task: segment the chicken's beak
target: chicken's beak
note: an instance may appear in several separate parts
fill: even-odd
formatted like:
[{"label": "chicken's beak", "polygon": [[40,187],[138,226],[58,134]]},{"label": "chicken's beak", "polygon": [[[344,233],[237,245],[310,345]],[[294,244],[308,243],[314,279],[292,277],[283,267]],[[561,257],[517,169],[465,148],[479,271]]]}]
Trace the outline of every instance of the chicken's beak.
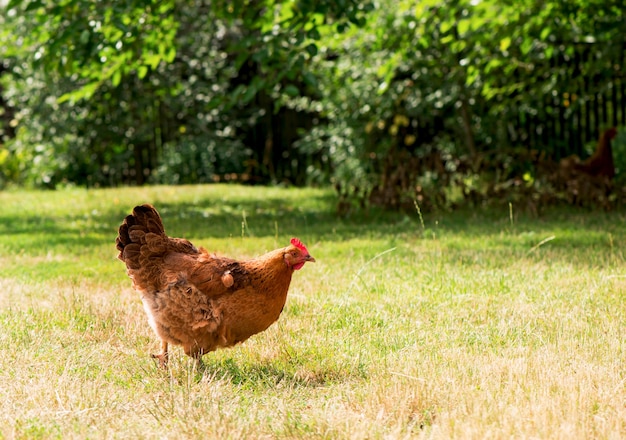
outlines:
[{"label": "chicken's beak", "polygon": [[305,257],[305,261],[310,262],[316,262],[315,258],[314,258],[310,255],[306,255]]}]

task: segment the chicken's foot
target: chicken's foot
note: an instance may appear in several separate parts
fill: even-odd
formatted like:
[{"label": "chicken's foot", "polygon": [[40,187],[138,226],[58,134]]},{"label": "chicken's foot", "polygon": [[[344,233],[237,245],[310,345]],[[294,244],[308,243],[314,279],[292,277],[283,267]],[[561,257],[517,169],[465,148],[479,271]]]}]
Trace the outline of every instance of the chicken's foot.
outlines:
[{"label": "chicken's foot", "polygon": [[162,339],[161,344],[161,353],[159,354],[152,354],[151,357],[158,360],[159,366],[159,367],[163,369],[167,369],[168,359],[168,343]]}]

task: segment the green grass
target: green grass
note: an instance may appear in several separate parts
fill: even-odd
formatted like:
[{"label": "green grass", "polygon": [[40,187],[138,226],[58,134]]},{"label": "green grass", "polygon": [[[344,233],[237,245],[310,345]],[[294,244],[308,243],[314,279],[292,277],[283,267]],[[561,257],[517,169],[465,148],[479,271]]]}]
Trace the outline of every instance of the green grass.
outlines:
[{"label": "green grass", "polygon": [[[424,213],[422,225],[417,215],[370,212],[345,219],[335,217],[333,191],[215,185],[94,190],[70,189],[55,192],[13,191],[0,193],[0,417],[0,438],[277,438],[380,439],[413,438],[459,439],[510,438],[617,439],[626,436],[626,233],[624,212],[550,211],[535,219],[508,209],[451,213]],[[114,247],[117,226],[136,203],[151,202],[161,211],[168,234],[188,238],[212,251],[235,257],[250,257],[286,244],[291,236],[302,238],[317,261],[295,274],[287,304],[278,323],[238,347],[205,355],[206,371],[201,372],[175,347],[168,373],[158,370],[148,355],[159,348]]]}]

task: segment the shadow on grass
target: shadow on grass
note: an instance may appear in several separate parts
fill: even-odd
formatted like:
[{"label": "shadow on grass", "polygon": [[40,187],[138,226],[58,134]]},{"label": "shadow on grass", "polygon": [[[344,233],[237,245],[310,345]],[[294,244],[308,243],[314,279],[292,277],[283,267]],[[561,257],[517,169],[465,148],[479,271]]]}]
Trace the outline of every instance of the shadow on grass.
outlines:
[{"label": "shadow on grass", "polygon": [[[423,224],[415,213],[401,213],[376,210],[358,212],[347,218],[336,216],[336,197],[330,192],[313,193],[305,198],[288,197],[289,192],[269,195],[251,188],[249,196],[225,199],[229,192],[202,194],[193,202],[158,202],[156,207],[162,215],[166,231],[170,236],[187,238],[201,245],[201,239],[239,237],[274,237],[278,235],[298,236],[308,241],[344,241],[354,239],[433,239],[459,235],[458,246],[465,246],[472,241],[473,251],[500,247],[527,250],[548,236],[555,235],[548,245],[551,249],[576,250],[607,248],[626,239],[622,225],[625,218],[624,213],[585,211],[568,208],[550,211],[540,219],[517,214],[511,220],[509,208],[452,212],[424,213]],[[45,214],[0,213],[0,249],[9,253],[45,254],[49,251],[82,255],[89,249],[97,246],[110,245],[113,253],[117,229],[124,218],[134,207],[111,204],[97,207],[78,206],[66,215],[54,216]],[[531,232],[536,236],[524,236]],[[483,236],[486,240],[475,240]]]},{"label": "shadow on grass", "polygon": [[285,363],[279,362],[245,363],[240,363],[230,358],[218,361],[207,361],[201,371],[202,375],[199,379],[205,378],[226,381],[236,386],[247,388],[272,388],[279,387],[298,388],[302,387],[313,388],[364,378],[364,373],[352,371],[337,367],[308,368],[304,365],[296,365],[290,362]]},{"label": "shadow on grass", "polygon": [[[335,214],[335,200],[333,195],[322,194],[299,206],[292,200],[279,197],[261,197],[256,193],[252,193],[249,199],[223,200],[209,194],[194,202],[162,202],[155,205],[162,217],[168,235],[193,239],[241,237],[243,232],[248,237],[273,237],[277,234],[307,236],[322,240],[334,238],[345,240],[357,237],[406,232],[414,228],[416,224],[405,214],[377,211],[359,213],[350,218],[341,218]],[[110,243],[114,245],[117,230],[126,215],[132,211],[133,206],[123,207],[113,205],[102,207],[93,212],[72,212],[65,216],[49,216],[44,212],[34,215],[0,213],[0,236],[11,237],[4,245],[15,252],[56,248],[71,249],[75,247],[94,246]]]}]

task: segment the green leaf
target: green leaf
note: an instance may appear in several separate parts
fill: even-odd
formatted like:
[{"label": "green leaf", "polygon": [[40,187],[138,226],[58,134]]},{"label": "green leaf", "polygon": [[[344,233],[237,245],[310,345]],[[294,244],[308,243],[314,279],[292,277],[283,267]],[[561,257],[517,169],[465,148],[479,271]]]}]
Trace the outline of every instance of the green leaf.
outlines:
[{"label": "green leaf", "polygon": [[314,27],[307,32],[307,36],[309,39],[318,40],[319,40],[321,36],[317,28],[315,27]]},{"label": "green leaf", "polygon": [[317,56],[318,50],[317,45],[313,43],[310,43],[312,44],[307,45],[305,49],[311,57],[314,57],[316,54]]},{"label": "green leaf", "polygon": [[384,81],[380,83],[377,89],[377,93],[378,95],[382,95],[386,93],[386,92],[389,88],[389,82],[385,81]]},{"label": "green leaf", "polygon": [[527,37],[528,38],[525,38],[520,46],[520,49],[523,55],[528,55],[530,52],[533,46],[533,40]]},{"label": "green leaf", "polygon": [[79,101],[83,99],[87,99],[91,98],[96,91],[100,85],[100,81],[95,81],[85,85],[78,89],[64,94],[56,100],[58,104],[69,101],[74,102]]},{"label": "green leaf", "polygon": [[471,26],[471,20],[467,19],[461,19],[457,24],[457,29],[459,34],[462,35],[468,32]]},{"label": "green leaf", "polygon": [[455,39],[454,35],[450,34],[448,34],[446,35],[440,39],[440,42],[445,45],[446,44],[448,44],[455,40]]},{"label": "green leaf", "polygon": [[299,88],[292,84],[289,84],[283,88],[283,92],[289,96],[294,97],[298,96],[300,93]]},{"label": "green leaf", "polygon": [[511,39],[510,37],[506,37],[500,40],[500,44],[499,46],[501,51],[504,52],[510,47],[511,43]]},{"label": "green leaf", "polygon": [[145,78],[149,70],[147,66],[143,65],[142,65],[140,66],[139,67],[137,73],[138,78],[141,79]]},{"label": "green leaf", "polygon": [[176,48],[172,46],[166,51],[164,58],[164,60],[168,63],[172,63],[174,60],[176,56]]},{"label": "green leaf", "polygon": [[467,86],[471,86],[479,77],[480,75],[480,71],[470,64],[467,69],[465,83]]},{"label": "green leaf", "polygon": [[350,26],[349,24],[345,23],[338,23],[336,27],[337,32],[341,34],[348,30]]},{"label": "green leaf", "polygon": [[318,83],[316,76],[309,72],[307,72],[303,74],[303,80],[305,84],[311,87],[317,87]]},{"label": "green leaf", "polygon": [[445,34],[452,29],[453,23],[452,21],[445,21],[440,24],[440,32],[443,34]]},{"label": "green leaf", "polygon": [[242,103],[246,104],[248,103],[253,99],[256,94],[258,90],[252,86],[248,86],[248,87],[242,97]]},{"label": "green leaf", "polygon": [[21,1],[23,0],[10,0],[6,7],[6,10],[8,10],[12,9],[16,7],[23,2]]},{"label": "green leaf", "polygon": [[120,69],[117,69],[113,74],[111,80],[113,86],[116,87],[120,84],[122,76]]},{"label": "green leaf", "polygon": [[80,35],[79,40],[80,43],[84,45],[88,43],[90,38],[90,32],[87,30],[83,30]]},{"label": "green leaf", "polygon": [[250,102],[263,87],[265,85],[265,81],[261,78],[259,76],[255,76],[247,87],[241,99],[244,104]]},{"label": "green leaf", "polygon": [[484,73],[489,73],[503,64],[503,61],[497,58],[491,58],[485,67],[484,71],[486,72]]},{"label": "green leaf", "polygon": [[[27,12],[38,9],[44,7],[44,6],[43,2],[39,0],[35,0],[28,3],[27,7],[25,9],[26,13]],[[7,9],[11,9],[11,8],[16,6],[18,2],[12,2],[8,5]],[[11,3],[17,3],[12,5]]]},{"label": "green leaf", "polygon": [[161,61],[161,56],[157,54],[149,54],[145,56],[144,57],[144,63],[148,65],[154,70],[157,68]]}]

